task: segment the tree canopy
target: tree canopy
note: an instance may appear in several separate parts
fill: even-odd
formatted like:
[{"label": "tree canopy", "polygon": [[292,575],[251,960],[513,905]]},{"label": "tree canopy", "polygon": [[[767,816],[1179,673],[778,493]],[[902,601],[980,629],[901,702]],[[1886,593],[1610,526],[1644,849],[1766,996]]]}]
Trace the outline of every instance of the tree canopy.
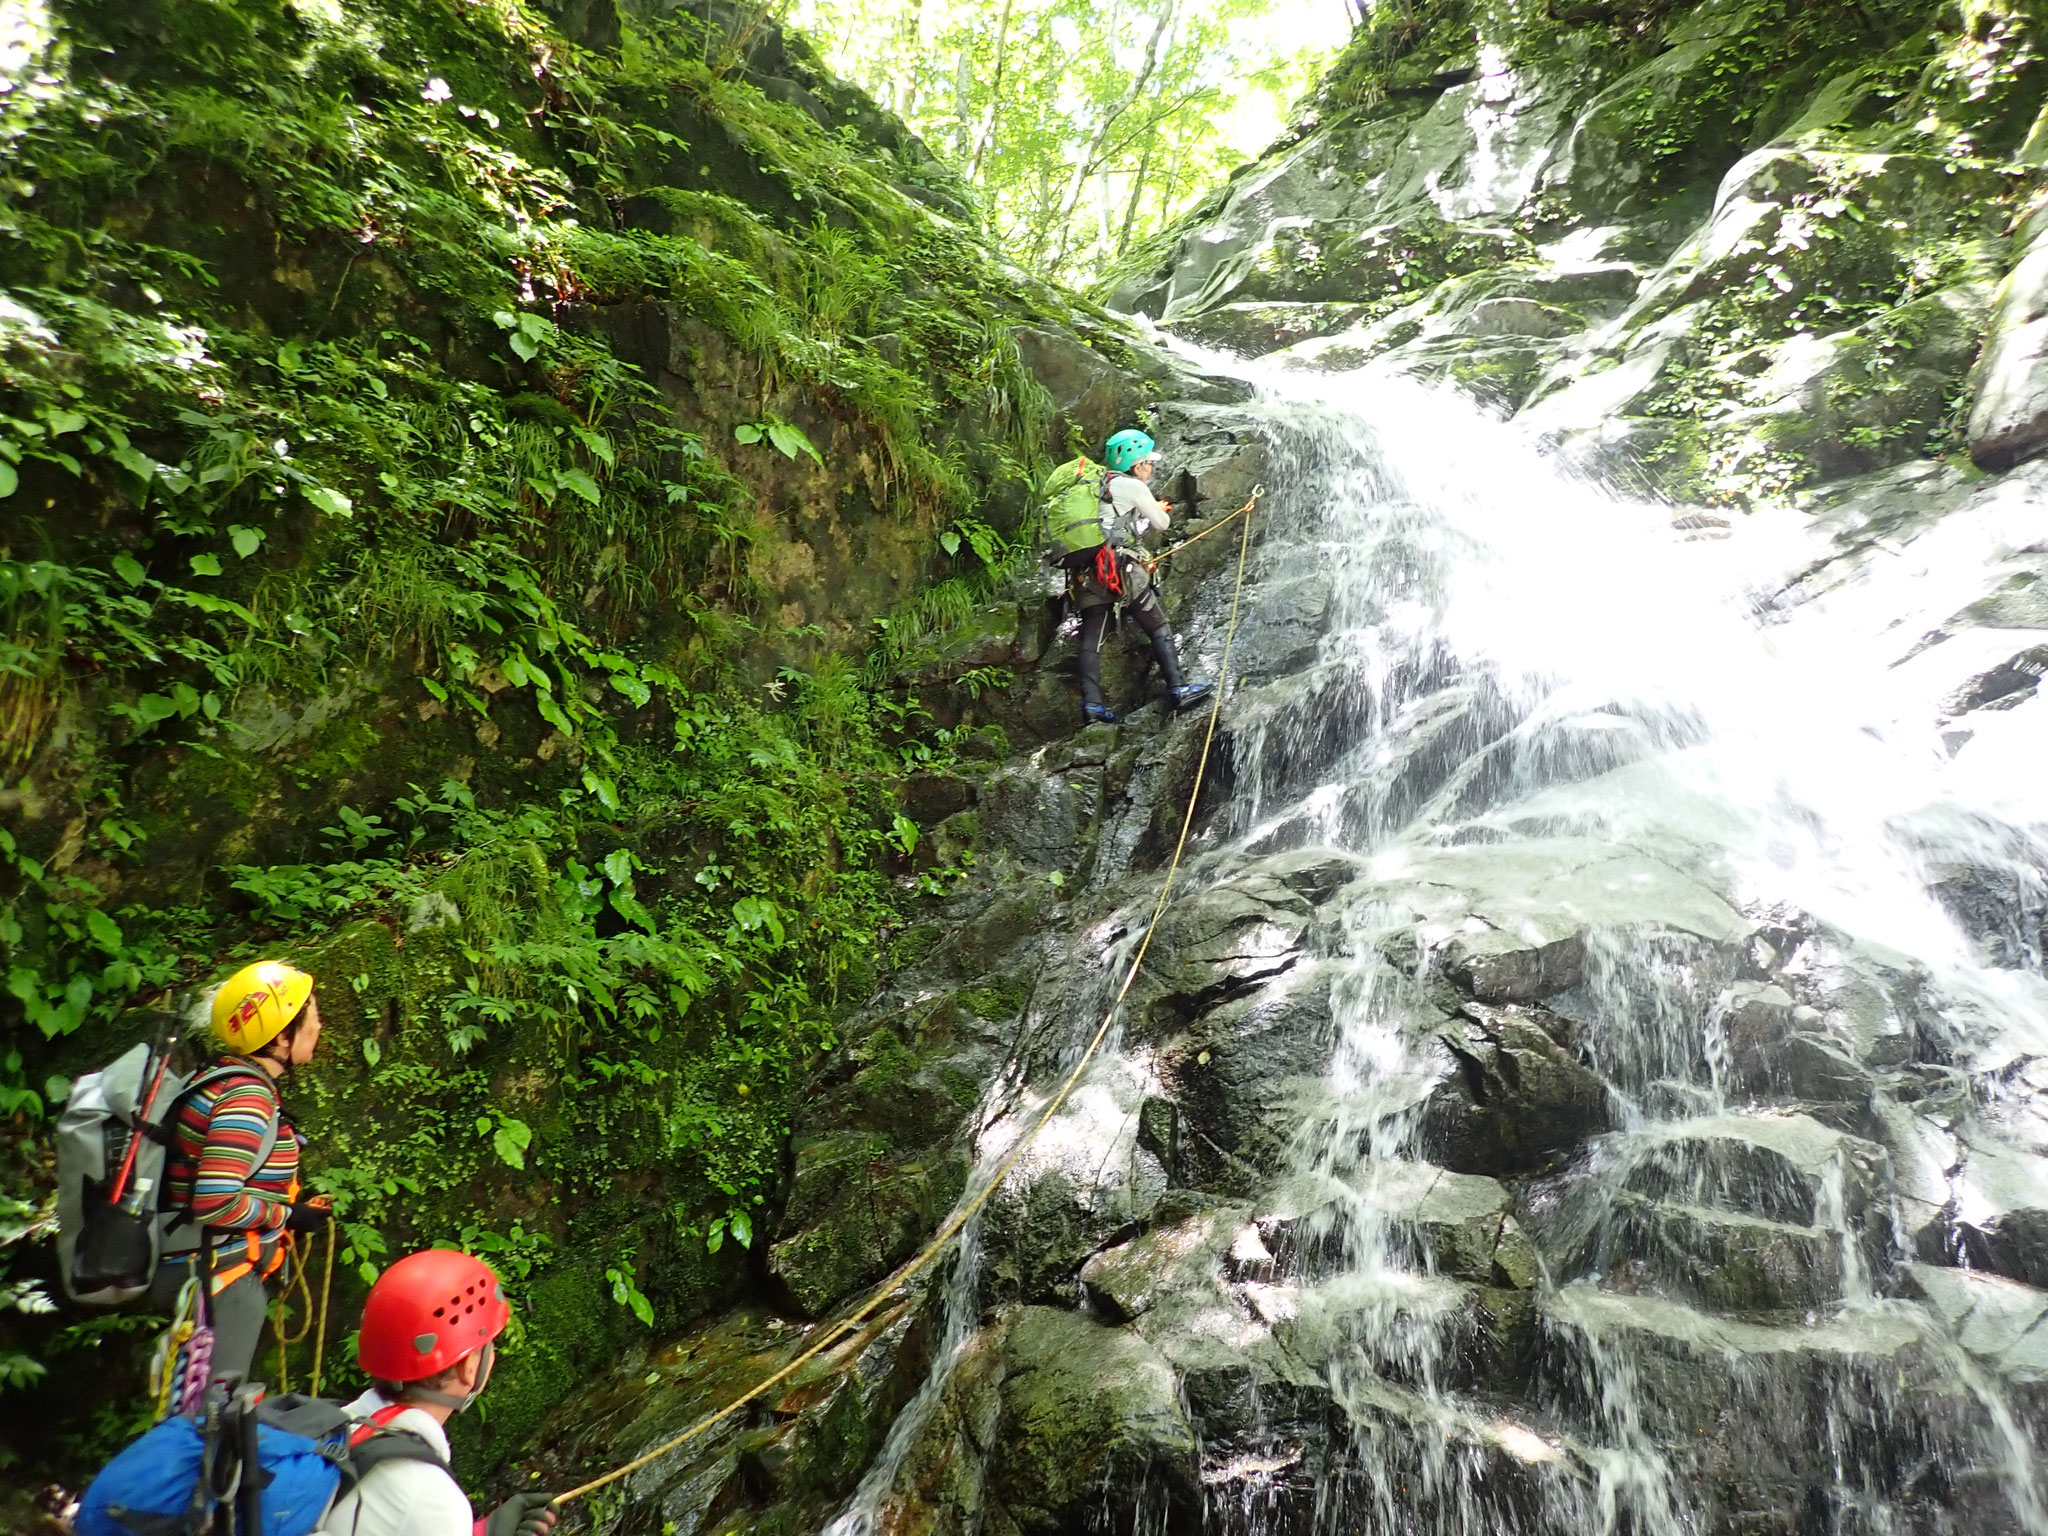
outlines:
[{"label": "tree canopy", "polygon": [[902,117],[980,192],[992,227],[1019,264],[1052,278],[1084,286],[1273,137],[1292,102],[1312,86],[1347,35],[1352,13],[1340,0],[907,0],[795,0],[789,18],[816,39],[833,65]]}]

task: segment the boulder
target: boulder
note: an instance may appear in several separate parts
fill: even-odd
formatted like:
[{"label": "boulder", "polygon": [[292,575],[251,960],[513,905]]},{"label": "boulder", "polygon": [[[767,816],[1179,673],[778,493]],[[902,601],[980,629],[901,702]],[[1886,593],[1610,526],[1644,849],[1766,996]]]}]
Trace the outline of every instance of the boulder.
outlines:
[{"label": "boulder", "polygon": [[1908,1290],[1922,1300],[1951,1329],[1960,1345],[2004,1375],[2022,1381],[2048,1382],[2048,1291],[1974,1272],[1920,1264],[1904,1265],[1903,1276]]},{"label": "boulder", "polygon": [[1561,1041],[1569,1036],[1565,1021],[1542,1010],[1471,1003],[1432,1037],[1431,1047],[1446,1069],[1430,1094],[1421,1124],[1421,1145],[1446,1167],[1465,1173],[1503,1175],[1534,1171],[1608,1128],[1611,1114],[1605,1085]]},{"label": "boulder", "polygon": [[2048,447],[2048,233],[2038,234],[1997,290],[1982,350],[1970,377],[1969,447],[1972,460],[1985,469],[2004,470]]},{"label": "boulder", "polygon": [[1137,381],[1115,363],[1071,333],[1026,326],[1014,332],[1019,354],[1026,368],[1044,386],[1058,412],[1074,425],[1091,445],[1102,442],[1123,423],[1128,410],[1139,401]]},{"label": "boulder", "polygon": [[1306,964],[1290,966],[1246,995],[1231,998],[1200,1014],[1158,1052],[1155,1070],[1180,1113],[1179,1177],[1196,1188],[1231,1197],[1251,1196],[1267,1178],[1287,1168],[1296,1138],[1321,1089],[1332,1040],[1331,989],[1344,967]]},{"label": "boulder", "polygon": [[1754,1313],[1810,1310],[1834,1306],[1844,1298],[1848,1283],[1842,1233],[1672,1202],[1656,1202],[1625,1192],[1617,1196],[1611,1221],[1602,1238],[1601,1261],[1604,1282],[1612,1288],[1664,1296],[1715,1312]]},{"label": "boulder", "polygon": [[1037,762],[1009,765],[990,776],[983,788],[979,825],[986,846],[1007,850],[1030,869],[1074,874],[1092,850],[1094,824],[1100,800],[1101,774],[1099,766],[1082,763],[1067,771],[1051,771]]},{"label": "boulder", "polygon": [[1835,1207],[1857,1220],[1882,1213],[1889,1186],[1889,1165],[1881,1146],[1836,1131],[1803,1114],[1717,1115],[1652,1127],[1639,1133],[1624,1186],[1653,1199],[1668,1199],[1744,1213],[1809,1227]]},{"label": "boulder", "polygon": [[1141,1511],[1182,1520],[1199,1520],[1195,1437],[1180,1403],[1178,1383],[1166,1361],[1140,1336],[1059,1309],[1021,1306],[969,1339],[928,1418],[919,1427],[881,1501],[879,1528],[902,1534],[989,1530],[1029,1536],[1079,1530],[1092,1518],[1126,1528]]},{"label": "boulder", "polygon": [[1418,1163],[1375,1162],[1362,1183],[1361,1196],[1382,1213],[1398,1243],[1409,1248],[1431,1272],[1484,1284],[1523,1289],[1535,1283],[1538,1271],[1534,1251],[1515,1219],[1507,1191],[1491,1178],[1456,1173]]},{"label": "boulder", "polygon": [[1086,1296],[1105,1319],[1113,1323],[1129,1322],[1144,1316],[1167,1296],[1206,1289],[1228,1260],[1241,1267],[1236,1255],[1247,1231],[1257,1242],[1259,1229],[1247,1225],[1248,1209],[1240,1207],[1217,1207],[1169,1226],[1162,1226],[1092,1257],[1080,1272]]},{"label": "boulder", "polygon": [[1444,946],[1441,962],[1445,974],[1463,990],[1485,1003],[1529,1003],[1576,986],[1582,978],[1585,958],[1584,934],[1577,931],[1549,941],[1520,932],[1485,927],[1473,933],[1460,933]]},{"label": "boulder", "polygon": [[2048,1289],[2048,1158],[1978,1138],[1968,1139],[1963,1165],[1954,1178],[1949,1244],[1969,1265],[2039,1288]]}]

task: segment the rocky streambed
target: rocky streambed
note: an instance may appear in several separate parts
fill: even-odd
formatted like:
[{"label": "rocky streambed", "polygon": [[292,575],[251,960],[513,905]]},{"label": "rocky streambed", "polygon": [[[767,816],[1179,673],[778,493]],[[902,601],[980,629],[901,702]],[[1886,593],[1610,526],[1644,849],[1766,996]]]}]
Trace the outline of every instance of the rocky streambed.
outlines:
[{"label": "rocky streambed", "polygon": [[[2048,983],[2043,980],[2035,615],[2037,470],[1979,482],[1927,465],[1831,486],[1815,515],[1763,514],[1716,542],[1562,479],[1510,429],[1417,384],[1350,381],[1163,406],[1164,442],[1226,508],[1266,483],[1219,736],[1182,875],[1117,1031],[948,1261],[746,1414],[632,1476],[591,1506],[604,1531],[1083,1531],[2048,1532]],[[1091,1032],[1152,903],[1192,783],[1205,721],[1163,718],[1156,703],[969,776],[914,786],[928,858],[979,857],[931,919],[899,936],[894,973],[814,1084],[793,1142],[789,1202],[760,1259],[764,1301],[629,1361],[561,1409],[531,1470],[564,1480],[650,1447],[793,1354],[809,1330],[887,1279],[1032,1119]],[[1020,735],[1070,709],[1070,641],[1026,592],[961,665],[1002,657],[1022,674],[1007,706]],[[1219,665],[1237,547],[1221,536],[1183,554],[1171,581],[1187,650]]]}]

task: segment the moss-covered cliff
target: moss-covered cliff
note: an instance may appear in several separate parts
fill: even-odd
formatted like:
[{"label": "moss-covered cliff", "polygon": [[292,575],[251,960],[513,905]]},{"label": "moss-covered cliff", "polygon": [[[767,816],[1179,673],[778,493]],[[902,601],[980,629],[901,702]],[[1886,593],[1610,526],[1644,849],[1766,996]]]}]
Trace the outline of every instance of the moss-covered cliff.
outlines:
[{"label": "moss-covered cliff", "polygon": [[[1137,399],[1106,331],[987,253],[962,191],[919,145],[756,12],[721,7],[332,4],[325,0],[79,2],[12,9],[0,46],[0,606],[0,928],[10,1283],[48,1277],[35,1217],[48,1192],[47,1124],[65,1084],[237,963],[282,954],[317,973],[329,1027],[320,1062],[287,1092],[343,1218],[332,1361],[365,1278],[390,1254],[450,1240],[487,1252],[518,1289],[520,1322],[482,1434],[506,1446],[628,1330],[685,1317],[732,1286],[777,1176],[792,1073],[872,984],[916,835],[894,798],[907,768],[1002,749],[959,708],[1002,678],[981,674],[934,719],[894,678],[1004,574],[1034,459]],[[72,1476],[136,1417],[138,1322],[55,1318],[0,1310],[14,1467]],[[1064,428],[1018,345],[1073,406]]]}]

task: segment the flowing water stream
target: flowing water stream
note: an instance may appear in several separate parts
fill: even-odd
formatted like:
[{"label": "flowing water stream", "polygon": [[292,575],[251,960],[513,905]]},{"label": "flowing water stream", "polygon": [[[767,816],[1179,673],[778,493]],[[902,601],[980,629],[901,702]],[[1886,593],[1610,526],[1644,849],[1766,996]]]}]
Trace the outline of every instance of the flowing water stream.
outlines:
[{"label": "flowing water stream", "polygon": [[[1681,537],[1660,510],[1610,500],[1459,400],[1401,380],[1268,378],[1246,414],[1274,463],[1250,588],[1246,681],[1226,707],[1231,799],[1190,877],[1191,890],[1292,850],[1335,850],[1358,876],[1318,901],[1319,965],[1332,972],[1325,1070],[1301,1088],[1285,1163],[1257,1206],[1276,1264],[1233,1293],[1251,1328],[1316,1377],[1337,1411],[1319,1449],[1284,1414],[1233,1426],[1229,1465],[1205,1448],[1207,1524],[1245,1532],[1605,1532],[2002,1530],[2048,1536],[2039,1430],[1921,1275],[1935,1228],[1898,1149],[1925,1131],[1948,1148],[1937,1182],[1971,1156],[2006,1155],[1984,1065],[2048,1056],[2048,988],[2035,968],[1990,968],[1934,895],[1941,874],[1958,866],[2030,868],[2028,825],[2048,822],[2048,781],[1968,762],[1937,734],[1939,676],[1894,663],[1958,604],[1951,566],[1879,570],[1835,597],[1784,612],[1765,601],[1816,548],[1803,519],[1760,515],[1721,540]],[[1430,1202],[1484,1195],[1487,1178],[1444,1173],[1438,1121],[1445,966],[1460,947],[1568,960],[1569,975],[1472,1007],[1481,1023],[1563,1037],[1605,1091],[1601,1128],[1569,1153],[1494,1169],[1515,1191],[1499,1242],[1525,1242],[1533,1322],[1515,1362],[1476,1367],[1492,1291],[1448,1273]],[[888,1530],[890,1485],[976,1315],[977,1246],[952,1269],[940,1365],[832,1536]],[[1111,1046],[1074,1109],[1050,1128],[1102,1168],[1127,1167],[1128,1105],[1152,1068]],[[1303,601],[1304,576],[1327,615],[1314,655],[1259,674],[1261,604]],[[1226,591],[1212,577],[1188,638],[1213,667]],[[2008,536],[1994,518],[1943,534],[1944,559],[1962,562]],[[1013,1135],[1020,1106],[997,1088],[988,1108]],[[1776,1507],[1786,1468],[1805,1480],[1799,1507]],[[987,1136],[984,1170],[1008,1143]]]}]

